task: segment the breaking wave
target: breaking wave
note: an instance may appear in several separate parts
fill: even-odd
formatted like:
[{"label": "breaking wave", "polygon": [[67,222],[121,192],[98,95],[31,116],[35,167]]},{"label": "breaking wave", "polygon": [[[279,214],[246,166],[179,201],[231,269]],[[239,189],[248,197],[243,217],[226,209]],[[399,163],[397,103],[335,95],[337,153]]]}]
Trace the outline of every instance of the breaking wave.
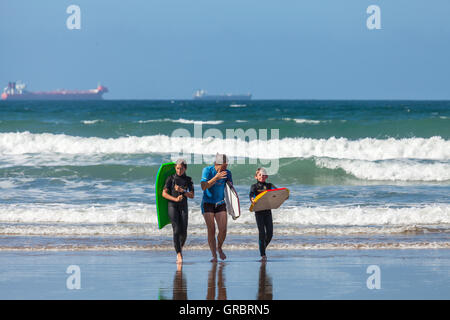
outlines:
[{"label": "breaking wave", "polygon": [[246,157],[264,159],[293,158],[327,157],[337,159],[353,159],[370,161],[392,159],[417,159],[450,160],[450,141],[437,136],[429,138],[380,139],[368,138],[353,140],[332,137],[327,139],[297,138],[271,139],[269,133],[266,141],[260,136],[261,140],[249,141],[233,138],[225,139],[214,137],[201,138],[185,137],[172,137],[164,135],[145,136],[141,137],[133,136],[114,138],[81,137],[48,133],[35,134],[28,132],[20,132],[16,133],[0,133],[0,155],[41,154],[50,154],[54,153],[71,154],[133,154],[162,153],[186,152],[194,154],[213,155],[219,150],[233,157]]}]

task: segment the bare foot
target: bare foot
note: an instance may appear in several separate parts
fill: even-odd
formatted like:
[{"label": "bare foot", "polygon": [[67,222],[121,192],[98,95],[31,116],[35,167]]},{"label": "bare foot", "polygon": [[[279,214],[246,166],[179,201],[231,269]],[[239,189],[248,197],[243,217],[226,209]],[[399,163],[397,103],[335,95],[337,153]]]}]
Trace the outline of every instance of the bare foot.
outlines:
[{"label": "bare foot", "polygon": [[182,264],[183,260],[181,253],[179,253],[178,252],[177,257],[176,263],[178,264]]},{"label": "bare foot", "polygon": [[262,262],[266,262],[267,261],[267,257],[265,255],[263,256],[262,256],[260,261]]},{"label": "bare foot", "polygon": [[219,255],[222,260],[225,260],[226,258],[226,256],[222,250],[223,249],[218,249]]},{"label": "bare foot", "polygon": [[217,257],[213,257],[210,261],[210,262],[215,263],[217,263]]}]

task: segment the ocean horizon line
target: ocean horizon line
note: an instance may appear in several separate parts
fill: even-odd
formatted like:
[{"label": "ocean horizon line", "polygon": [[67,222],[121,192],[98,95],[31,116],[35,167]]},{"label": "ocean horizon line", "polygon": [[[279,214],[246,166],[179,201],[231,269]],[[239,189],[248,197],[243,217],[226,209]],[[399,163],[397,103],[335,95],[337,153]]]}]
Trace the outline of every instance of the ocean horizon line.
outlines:
[{"label": "ocean horizon line", "polygon": [[[207,100],[201,101],[190,98],[109,98],[107,99],[95,100],[96,102],[101,101],[170,101],[194,101],[197,103],[209,103],[214,102],[235,103],[240,102],[245,103],[249,103],[257,101],[314,101],[321,102],[350,101],[354,102],[361,101],[365,102],[369,101],[378,102],[391,102],[389,101],[399,102],[449,102],[450,98],[433,98],[425,99],[397,98],[377,98],[373,99],[367,98],[301,98],[264,98],[248,100],[238,100],[234,101],[230,100]],[[18,101],[10,100],[0,100],[0,104],[2,102],[6,103],[42,101],[53,101],[57,102],[66,101],[71,102],[75,101],[80,102],[92,102],[92,100],[22,100]]]}]

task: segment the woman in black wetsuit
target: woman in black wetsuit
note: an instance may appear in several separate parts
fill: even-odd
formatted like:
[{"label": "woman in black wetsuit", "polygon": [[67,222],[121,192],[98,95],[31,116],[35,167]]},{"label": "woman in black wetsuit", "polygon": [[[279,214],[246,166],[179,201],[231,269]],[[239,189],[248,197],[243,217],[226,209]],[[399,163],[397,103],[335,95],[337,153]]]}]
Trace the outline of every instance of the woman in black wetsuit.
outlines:
[{"label": "woman in black wetsuit", "polygon": [[[259,233],[259,249],[261,257],[261,261],[266,261],[266,248],[270,242],[272,238],[273,234],[273,225],[272,214],[271,210],[263,210],[261,211],[256,211],[255,216]],[[266,170],[263,168],[258,168],[256,171],[255,178],[258,182],[251,186],[250,192],[249,196],[252,203],[255,197],[263,191],[277,188],[271,183],[265,181],[268,177]]]},{"label": "woman in black wetsuit", "polygon": [[166,179],[165,185],[163,191],[162,196],[168,200],[168,212],[171,222],[173,230],[173,238],[175,249],[177,253],[177,263],[182,263],[182,247],[183,247],[187,237],[188,215],[188,207],[187,198],[194,198],[194,191],[192,179],[186,175],[187,164],[185,160],[179,159],[176,163],[175,170],[176,168],[176,173]]}]

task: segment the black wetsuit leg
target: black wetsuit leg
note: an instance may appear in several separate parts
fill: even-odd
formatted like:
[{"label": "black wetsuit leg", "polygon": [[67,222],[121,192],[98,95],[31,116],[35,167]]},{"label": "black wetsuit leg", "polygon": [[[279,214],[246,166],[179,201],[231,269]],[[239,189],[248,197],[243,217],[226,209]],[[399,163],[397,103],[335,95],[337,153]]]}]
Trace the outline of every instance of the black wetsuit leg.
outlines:
[{"label": "black wetsuit leg", "polygon": [[187,205],[180,205],[176,204],[174,205],[169,203],[168,208],[168,214],[170,218],[173,230],[173,236],[174,246],[177,253],[180,253],[183,246],[186,240],[187,235],[188,211]]},{"label": "black wetsuit leg", "polygon": [[266,248],[269,244],[273,236],[273,224],[272,213],[266,214],[264,222],[266,230],[265,246]]},{"label": "black wetsuit leg", "polygon": [[255,213],[256,220],[259,232],[259,248],[261,256],[265,256],[265,250],[272,238],[273,234],[273,225],[272,216],[271,212],[258,212],[260,213]]},{"label": "black wetsuit leg", "polygon": [[180,229],[181,227],[180,239],[181,247],[183,247],[186,241],[187,236],[188,220],[188,209],[187,204],[186,206],[182,206],[180,210]]}]

